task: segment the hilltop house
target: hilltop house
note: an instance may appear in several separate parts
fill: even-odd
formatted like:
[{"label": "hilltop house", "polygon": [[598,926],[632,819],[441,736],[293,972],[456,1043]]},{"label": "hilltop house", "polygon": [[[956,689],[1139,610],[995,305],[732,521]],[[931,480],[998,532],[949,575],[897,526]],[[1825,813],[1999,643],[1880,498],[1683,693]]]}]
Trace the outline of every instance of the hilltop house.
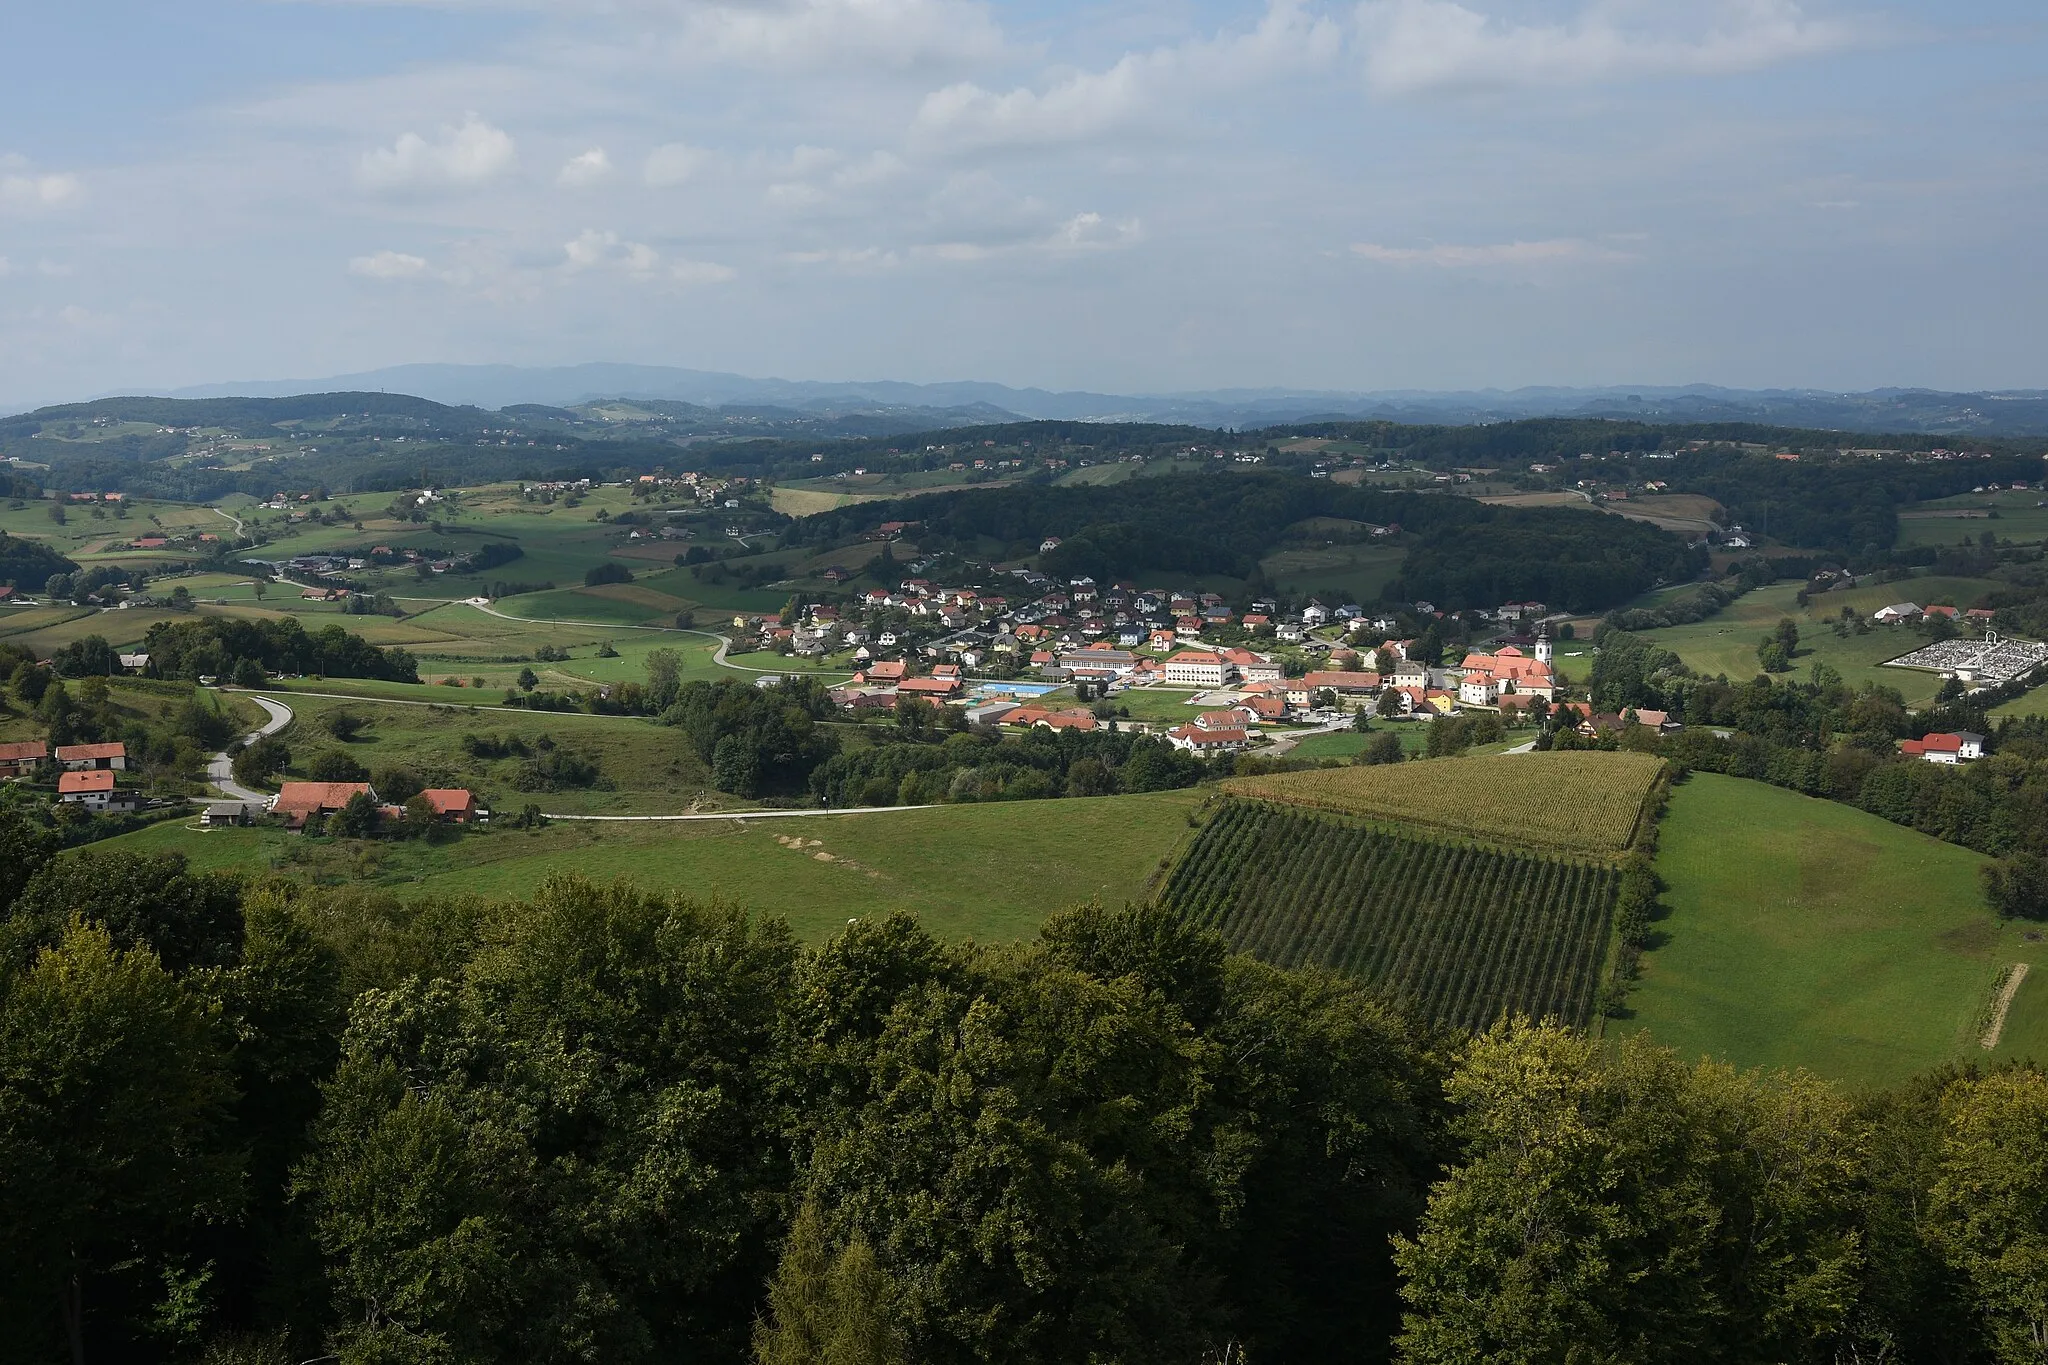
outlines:
[{"label": "hilltop house", "polygon": [[1931,763],[1952,764],[1974,760],[1983,756],[1983,736],[1972,732],[1954,732],[1950,733],[1932,733],[1919,740],[1899,740],[1900,753],[1908,757],[1916,757]]}]

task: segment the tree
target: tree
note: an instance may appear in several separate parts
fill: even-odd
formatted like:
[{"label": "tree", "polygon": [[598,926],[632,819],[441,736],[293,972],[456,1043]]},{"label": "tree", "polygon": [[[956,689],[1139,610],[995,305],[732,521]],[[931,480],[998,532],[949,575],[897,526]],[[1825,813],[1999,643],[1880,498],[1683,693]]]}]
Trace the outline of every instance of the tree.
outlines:
[{"label": "tree", "polygon": [[260,603],[268,593],[268,582],[266,578],[260,575],[252,581],[251,586],[254,598]]},{"label": "tree", "polygon": [[757,1365],[899,1365],[906,1360],[900,1337],[889,1317],[891,1287],[864,1238],[858,1236],[834,1253],[827,1243],[824,1222],[813,1202],[807,1200],[799,1207],[768,1294],[769,1317],[755,1325],[754,1354]]},{"label": "tree", "polygon": [[1774,636],[1767,636],[1759,644],[1757,652],[1760,667],[1767,673],[1782,673],[1789,672],[1792,666],[1790,656],[1782,642]]},{"label": "tree", "polygon": [[2033,1068],[2009,1068],[1984,1077],[1957,1081],[1943,1098],[1940,1164],[1927,1212],[1930,1229],[1948,1264],[1967,1279],[2000,1361],[2015,1364],[2048,1360],[2048,1077]]},{"label": "tree", "polygon": [[1371,713],[1367,707],[1361,705],[1353,714],[1351,729],[1357,733],[1364,733],[1370,730]]},{"label": "tree", "polygon": [[423,794],[416,794],[404,803],[405,816],[404,833],[407,838],[430,838],[437,832],[439,825],[439,813],[431,801]]},{"label": "tree", "polygon": [[1409,1308],[1399,1346],[1413,1365],[1474,1361],[1671,1360],[1736,1362],[1830,1358],[1826,1348],[1851,1318],[1860,1264],[1856,1195],[1863,1130],[1842,1092],[1808,1075],[1739,1074],[1723,1065],[1687,1066],[1637,1035],[1612,1052],[1569,1029],[1516,1022],[1499,1024],[1478,1040],[1448,1087],[1465,1156],[1433,1190],[1419,1233],[1395,1241]]},{"label": "tree", "polygon": [[334,814],[329,824],[330,831],[335,837],[350,838],[366,838],[375,832],[378,816],[376,803],[364,792],[359,791],[351,794],[347,801]]},{"label": "tree", "polygon": [[321,726],[334,738],[347,744],[369,724],[364,718],[348,710],[335,710],[322,715]]},{"label": "tree", "polygon": [[[650,708],[657,714],[673,705],[680,690],[681,682],[682,655],[672,647],[662,647],[649,652],[645,661]],[[523,673],[520,686],[527,686]]]},{"label": "tree", "polygon": [[244,657],[237,662],[233,674],[233,680],[238,687],[247,688],[261,688],[266,680],[261,664],[256,660]]},{"label": "tree", "polygon": [[539,680],[537,675],[531,667],[522,667],[517,677],[517,685],[522,691],[531,692],[537,687]]},{"label": "tree", "polygon": [[1391,732],[1383,731],[1374,734],[1354,761],[1360,765],[1373,766],[1403,762],[1405,755],[1399,736]]},{"label": "tree", "polygon": [[1396,718],[1402,714],[1404,707],[1404,694],[1390,685],[1383,688],[1376,702],[1375,711],[1380,718],[1387,719]]},{"label": "tree", "polygon": [[759,780],[759,761],[757,752],[740,734],[728,734],[717,740],[712,759],[713,786],[718,790],[749,798],[757,793]]},{"label": "tree", "polygon": [[266,785],[273,776],[286,770],[291,765],[292,757],[290,750],[280,738],[274,735],[260,737],[236,753],[232,762],[232,773],[237,784],[252,787]]},{"label": "tree", "polygon": [[307,774],[310,780],[321,782],[355,782],[364,780],[367,774],[363,765],[350,754],[336,749],[324,749],[307,764]]},{"label": "tree", "polygon": [[2048,859],[2037,853],[2021,850],[1983,866],[1980,875],[1987,898],[2002,918],[2048,919]]},{"label": "tree", "polygon": [[57,944],[10,982],[0,1003],[0,1302],[13,1302],[7,1318],[16,1348],[43,1323],[57,1324],[74,1365],[85,1365],[88,1321],[99,1293],[120,1279],[124,1297],[184,1299],[194,1288],[192,1271],[176,1257],[179,1238],[201,1224],[226,1217],[238,1203],[238,1162],[219,1141],[234,1095],[219,1034],[203,1002],[180,985],[145,948],[119,952],[104,929],[74,922]]}]

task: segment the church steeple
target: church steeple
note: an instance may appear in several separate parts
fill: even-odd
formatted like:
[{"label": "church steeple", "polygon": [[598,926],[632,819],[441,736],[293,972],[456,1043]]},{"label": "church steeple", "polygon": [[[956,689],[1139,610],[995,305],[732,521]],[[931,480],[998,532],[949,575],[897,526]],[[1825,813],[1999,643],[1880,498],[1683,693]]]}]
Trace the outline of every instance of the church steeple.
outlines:
[{"label": "church steeple", "polygon": [[1546,624],[1539,627],[1534,647],[1536,660],[1540,663],[1547,665],[1552,662],[1553,654],[1553,647]]}]

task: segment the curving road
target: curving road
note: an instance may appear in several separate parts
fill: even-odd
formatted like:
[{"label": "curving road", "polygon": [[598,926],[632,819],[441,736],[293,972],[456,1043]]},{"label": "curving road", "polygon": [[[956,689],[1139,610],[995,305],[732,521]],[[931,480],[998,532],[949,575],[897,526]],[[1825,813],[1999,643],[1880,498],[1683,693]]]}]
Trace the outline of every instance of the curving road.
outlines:
[{"label": "curving road", "polygon": [[[232,775],[232,751],[223,751],[208,758],[207,779],[229,799],[266,804],[272,798],[267,794],[253,791],[234,782]],[[244,737],[243,744],[277,733],[293,720],[293,712],[282,704],[261,696],[252,695],[251,699],[264,709],[268,718],[260,728]]]}]

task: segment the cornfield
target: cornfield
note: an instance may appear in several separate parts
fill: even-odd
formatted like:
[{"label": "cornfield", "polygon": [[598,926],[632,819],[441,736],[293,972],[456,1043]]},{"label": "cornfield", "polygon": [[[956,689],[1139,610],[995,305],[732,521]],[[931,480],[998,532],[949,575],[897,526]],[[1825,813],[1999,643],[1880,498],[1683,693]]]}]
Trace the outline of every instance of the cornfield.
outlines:
[{"label": "cornfield", "polygon": [[1473,757],[1378,766],[1317,770],[1230,779],[1220,785],[1232,794],[1408,824],[1459,835],[1561,853],[1614,856],[1626,848],[1634,833],[1644,800],[1661,771],[1663,761],[1655,756],[1622,752],[1568,751]]},{"label": "cornfield", "polygon": [[1398,835],[1324,816],[1260,802],[1228,800],[1168,875],[1160,901],[1223,934],[1233,947],[1283,967],[1319,965],[1359,978],[1444,1023],[1479,1029],[1510,1013],[1557,1018],[1582,1027],[1591,1019],[1618,881],[1618,871],[1604,861],[1571,860]]}]

